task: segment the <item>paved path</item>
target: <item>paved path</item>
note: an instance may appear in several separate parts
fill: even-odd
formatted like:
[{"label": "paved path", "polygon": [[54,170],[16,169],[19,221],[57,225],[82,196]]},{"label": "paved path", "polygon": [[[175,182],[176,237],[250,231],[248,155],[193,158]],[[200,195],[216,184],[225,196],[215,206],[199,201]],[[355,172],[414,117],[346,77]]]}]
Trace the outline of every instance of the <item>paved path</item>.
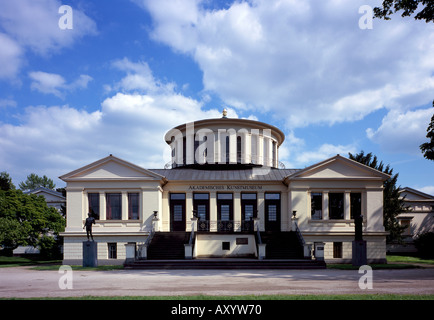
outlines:
[{"label": "paved path", "polygon": [[[273,294],[380,294],[396,293],[403,294],[434,294],[434,269],[372,270],[373,289],[359,289],[359,283],[360,277],[369,275],[353,270],[150,270],[82,271],[73,271],[69,273],[54,271],[42,271],[32,270],[26,267],[0,268],[0,297],[75,297],[87,295],[98,296],[148,296],[152,295],[163,296],[204,294],[209,295],[250,295]],[[72,290],[66,287],[72,283]]]}]

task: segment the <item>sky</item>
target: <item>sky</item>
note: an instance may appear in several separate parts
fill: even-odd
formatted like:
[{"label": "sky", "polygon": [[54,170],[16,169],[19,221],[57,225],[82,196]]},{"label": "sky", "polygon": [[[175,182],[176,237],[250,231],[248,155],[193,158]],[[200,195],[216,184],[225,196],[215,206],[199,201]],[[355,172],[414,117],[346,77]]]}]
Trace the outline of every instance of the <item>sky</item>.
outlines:
[{"label": "sky", "polygon": [[172,127],[191,121],[220,117],[224,108],[228,109],[228,117],[253,119],[274,125],[285,133],[286,138],[279,150],[279,160],[288,168],[301,169],[339,154],[348,157],[348,153],[371,152],[399,174],[398,185],[434,194],[434,162],[423,158],[419,145],[427,141],[426,130],[434,111],[434,24],[395,14],[390,21],[371,19],[370,9],[381,4],[382,0],[253,0],[249,1],[175,0],[0,0],[0,171],[8,172],[16,186],[31,173],[49,176],[59,188],[66,185],[58,177],[111,154],[148,169],[161,168],[170,160],[170,150],[162,137]]}]

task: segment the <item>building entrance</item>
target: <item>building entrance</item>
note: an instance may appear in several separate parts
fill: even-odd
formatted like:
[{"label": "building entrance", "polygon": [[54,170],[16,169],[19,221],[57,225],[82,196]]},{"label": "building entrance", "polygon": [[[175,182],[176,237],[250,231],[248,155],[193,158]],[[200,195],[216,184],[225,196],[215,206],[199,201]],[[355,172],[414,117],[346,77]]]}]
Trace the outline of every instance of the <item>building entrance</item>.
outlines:
[{"label": "building entrance", "polygon": [[171,226],[171,231],[186,231],[186,216],[185,212],[186,200],[185,194],[172,193],[170,196],[170,212],[171,220],[170,218],[171,223],[170,228]]},{"label": "building entrance", "polygon": [[280,209],[281,209],[280,197],[280,193],[265,193],[265,231],[280,231],[281,217]]},{"label": "building entrance", "polygon": [[234,230],[233,211],[233,193],[217,193],[217,231],[222,232],[230,232]]}]

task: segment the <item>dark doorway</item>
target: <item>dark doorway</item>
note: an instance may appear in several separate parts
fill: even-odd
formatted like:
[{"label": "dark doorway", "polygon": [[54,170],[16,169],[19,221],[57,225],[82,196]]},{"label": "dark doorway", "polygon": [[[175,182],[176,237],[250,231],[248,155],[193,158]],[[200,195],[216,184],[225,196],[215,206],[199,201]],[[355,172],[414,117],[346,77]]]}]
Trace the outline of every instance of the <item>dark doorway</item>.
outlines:
[{"label": "dark doorway", "polygon": [[281,217],[281,206],[280,193],[265,193],[265,231],[280,231]]},{"label": "dark doorway", "polygon": [[170,196],[170,209],[171,227],[171,231],[185,231],[186,227],[185,200],[186,199],[185,194],[177,193],[171,193]]}]

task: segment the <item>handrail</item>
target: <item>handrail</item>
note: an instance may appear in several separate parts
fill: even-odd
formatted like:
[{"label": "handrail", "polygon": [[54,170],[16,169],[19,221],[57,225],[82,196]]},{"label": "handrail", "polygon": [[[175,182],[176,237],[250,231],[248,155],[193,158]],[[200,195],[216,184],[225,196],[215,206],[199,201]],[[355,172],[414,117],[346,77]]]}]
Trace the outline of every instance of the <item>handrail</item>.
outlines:
[{"label": "handrail", "polygon": [[155,229],[153,225],[150,233],[144,244],[145,247],[148,247],[150,243],[151,242],[153,237],[155,233]]},{"label": "handrail", "polygon": [[194,231],[195,233],[194,228],[194,223],[192,223],[190,237],[189,241],[189,245],[192,245],[193,244],[194,236]]},{"label": "handrail", "polygon": [[306,245],[305,244],[305,242],[300,230],[296,221],[294,221],[295,227],[296,225],[296,229],[295,231],[297,235],[299,241],[302,246]]}]

